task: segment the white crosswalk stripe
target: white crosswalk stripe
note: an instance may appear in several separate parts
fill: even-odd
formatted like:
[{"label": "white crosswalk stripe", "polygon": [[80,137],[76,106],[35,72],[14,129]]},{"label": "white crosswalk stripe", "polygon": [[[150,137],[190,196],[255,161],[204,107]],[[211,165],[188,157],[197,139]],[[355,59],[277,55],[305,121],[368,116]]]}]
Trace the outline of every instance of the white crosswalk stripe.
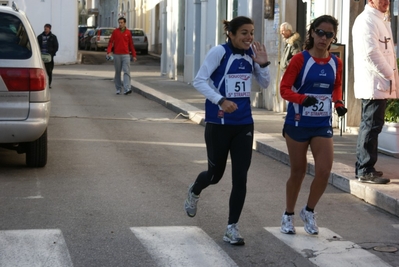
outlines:
[{"label": "white crosswalk stripe", "polygon": [[[187,267],[214,266],[239,267],[219,245],[200,228],[192,226],[163,226],[161,227],[131,227],[130,229],[152,258],[157,266],[168,267]],[[387,267],[391,266],[375,255],[363,249],[355,243],[344,239],[337,234],[326,228],[319,228],[319,235],[308,235],[303,228],[296,228],[297,234],[293,235],[282,234],[279,227],[265,227],[264,229],[316,265],[322,267],[338,266],[343,267]],[[0,231],[0,267],[6,267],[74,267],[61,230],[57,229],[33,229],[31,230],[10,230]]]},{"label": "white crosswalk stripe", "polygon": [[0,231],[0,266],[5,267],[12,267],[16,266],[21,267],[72,267],[73,265],[63,236],[61,230],[57,229],[47,229],[41,230],[10,230]]},{"label": "white crosswalk stripe", "polygon": [[280,231],[280,227],[265,227],[266,230],[305,257],[310,261],[317,266],[326,267],[334,267],[338,266],[343,267],[367,267],[371,266],[376,267],[386,267],[391,266],[383,261],[375,255],[363,249],[359,246],[352,242],[344,240],[342,237],[326,228],[319,228],[319,235],[308,235],[303,228],[297,228],[295,235],[282,234]]},{"label": "white crosswalk stripe", "polygon": [[140,241],[150,254],[156,261],[158,266],[169,267],[169,266],[178,267],[182,267],[191,266],[189,267],[217,266],[236,267],[237,265],[204,231],[197,227],[134,227],[130,229]]}]

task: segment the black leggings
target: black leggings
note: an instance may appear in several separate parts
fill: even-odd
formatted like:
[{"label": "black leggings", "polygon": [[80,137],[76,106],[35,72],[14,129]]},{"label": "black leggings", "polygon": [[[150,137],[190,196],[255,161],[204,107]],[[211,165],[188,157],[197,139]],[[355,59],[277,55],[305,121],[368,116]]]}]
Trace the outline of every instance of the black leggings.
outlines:
[{"label": "black leggings", "polygon": [[196,179],[192,192],[199,196],[200,192],[211,184],[217,184],[221,179],[224,173],[229,152],[230,152],[232,171],[232,189],[229,202],[229,215],[228,224],[237,223],[244,205],[246,194],[247,173],[251,163],[253,139],[254,124],[244,125],[223,125],[207,123],[205,127],[205,140],[207,149],[208,165],[208,170],[200,173]]}]

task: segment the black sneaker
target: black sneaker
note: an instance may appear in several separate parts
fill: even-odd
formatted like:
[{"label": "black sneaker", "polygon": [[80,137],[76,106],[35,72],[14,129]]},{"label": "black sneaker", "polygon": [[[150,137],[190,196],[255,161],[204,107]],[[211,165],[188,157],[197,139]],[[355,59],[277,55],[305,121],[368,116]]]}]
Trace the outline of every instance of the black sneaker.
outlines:
[{"label": "black sneaker", "polygon": [[[371,176],[378,177],[382,177],[383,175],[383,173],[384,172],[375,170],[371,172],[366,174],[366,175],[371,174],[373,175]],[[357,170],[356,172],[356,178],[360,178],[359,177],[357,174]]]},{"label": "black sneaker", "polygon": [[377,171],[375,172],[367,173],[358,176],[358,181],[364,183],[381,184],[386,184],[390,182],[390,179],[381,177],[382,176],[378,176]]}]

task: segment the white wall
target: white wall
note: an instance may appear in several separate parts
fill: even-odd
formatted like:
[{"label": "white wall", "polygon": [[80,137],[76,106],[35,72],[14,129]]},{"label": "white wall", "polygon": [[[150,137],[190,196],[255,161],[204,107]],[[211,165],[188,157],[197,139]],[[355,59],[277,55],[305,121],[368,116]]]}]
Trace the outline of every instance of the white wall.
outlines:
[{"label": "white wall", "polygon": [[59,43],[59,50],[54,58],[55,64],[69,64],[77,62],[78,26],[78,2],[75,0],[14,0],[20,10],[24,11],[29,19],[30,23],[31,23],[36,35],[38,35],[43,32],[45,23],[50,23],[52,26],[52,33],[56,35]]}]

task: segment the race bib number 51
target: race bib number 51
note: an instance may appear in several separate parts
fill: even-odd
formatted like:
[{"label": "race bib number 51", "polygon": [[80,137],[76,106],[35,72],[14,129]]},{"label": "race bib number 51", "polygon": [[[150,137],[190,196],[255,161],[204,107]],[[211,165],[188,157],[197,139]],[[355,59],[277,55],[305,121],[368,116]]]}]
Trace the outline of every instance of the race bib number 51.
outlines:
[{"label": "race bib number 51", "polygon": [[313,117],[327,117],[331,116],[331,95],[316,95],[312,95],[312,96],[318,99],[318,103],[308,107],[303,107],[302,115],[304,116]]},{"label": "race bib number 51", "polygon": [[225,79],[226,89],[226,97],[229,98],[237,98],[250,97],[251,90],[251,86],[252,74],[227,74]]}]

